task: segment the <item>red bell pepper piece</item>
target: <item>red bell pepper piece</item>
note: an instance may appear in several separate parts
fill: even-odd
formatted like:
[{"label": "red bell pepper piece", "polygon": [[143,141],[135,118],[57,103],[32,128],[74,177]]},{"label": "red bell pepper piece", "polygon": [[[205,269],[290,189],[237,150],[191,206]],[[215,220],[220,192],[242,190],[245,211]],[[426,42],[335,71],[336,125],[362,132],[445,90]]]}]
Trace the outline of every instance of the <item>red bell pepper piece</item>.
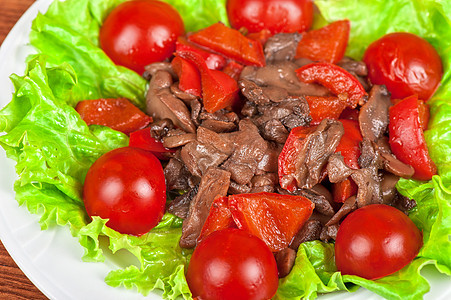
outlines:
[{"label": "red bell pepper piece", "polygon": [[356,195],[358,190],[358,186],[355,183],[351,178],[348,178],[344,180],[345,181],[334,183],[332,185],[332,193],[334,201],[338,203],[343,203],[350,197]]},{"label": "red bell pepper piece", "polygon": [[235,80],[238,81],[241,73],[244,67],[244,66],[232,60],[226,65],[222,71],[227,74]]},{"label": "red bell pepper piece", "polygon": [[203,226],[200,234],[197,240],[197,244],[204,238],[215,231],[216,231],[228,228],[236,228],[236,225],[232,217],[232,215],[228,206],[228,199],[227,195],[222,197],[219,197],[215,199],[211,206],[209,214]]},{"label": "red bell pepper piece", "polygon": [[349,20],[341,20],[332,23],[324,27],[304,33],[301,40],[298,45],[295,58],[307,58],[313,61],[316,61],[332,63],[336,63],[343,58],[348,43],[350,28],[350,24]]},{"label": "red bell pepper piece", "polygon": [[339,121],[343,124],[344,134],[341,139],[335,151],[336,153],[340,152],[344,159],[345,164],[349,167],[353,169],[358,169],[359,167],[358,159],[361,154],[360,148],[360,144],[363,138],[362,137],[358,121],[344,119]]},{"label": "red bell pepper piece", "polygon": [[279,183],[281,187],[290,191],[294,191],[296,189],[297,183],[295,179],[289,182],[284,178],[287,175],[296,173],[296,160],[299,154],[300,149],[301,149],[305,139],[310,133],[314,132],[317,126],[307,127],[301,127],[296,127],[291,130],[282,150],[278,158],[278,167]]},{"label": "red bell pepper piece", "polygon": [[276,252],[287,247],[295,235],[300,229],[312,214],[315,205],[309,200],[301,196],[279,194],[262,192],[262,193],[245,194],[233,195],[229,196],[229,208],[238,228],[247,231],[263,240],[268,246],[272,252]]},{"label": "red bell pepper piece", "polygon": [[336,65],[328,63],[310,63],[296,70],[297,75],[301,81],[308,83],[318,83],[326,87],[335,95],[346,93],[348,97],[348,106],[355,108],[359,102],[360,99],[366,95],[366,92],[361,84],[354,76],[344,69]]},{"label": "red bell pepper piece", "polygon": [[239,89],[236,81],[228,75],[223,72],[216,70],[210,70],[207,66],[204,59],[197,53],[193,51],[182,51],[176,52],[176,56],[181,57],[191,62],[198,68],[201,77],[202,91],[202,97],[204,106],[207,112],[213,113],[223,108],[232,107],[234,103],[238,100],[238,93]]},{"label": "red bell pepper piece", "polygon": [[359,111],[360,110],[348,107],[344,109],[339,118],[339,119],[343,119],[358,120],[359,112]]},{"label": "red bell pepper piece", "polygon": [[172,60],[171,64],[174,71],[177,75],[179,79],[179,88],[183,91],[196,96],[199,97],[201,96],[201,80],[199,72],[193,64],[186,60],[180,57],[176,57]]},{"label": "red bell pepper piece", "polygon": [[339,119],[340,115],[347,105],[347,100],[339,97],[331,96],[322,97],[324,96],[304,96],[308,104],[310,109],[310,113],[312,120],[310,124],[313,125],[317,125],[324,119]]},{"label": "red bell pepper piece", "polygon": [[389,109],[389,116],[390,120],[389,127],[389,144],[394,155],[401,161],[412,166],[415,170],[414,178],[420,180],[430,180],[433,175],[437,174],[437,168],[433,161],[431,160],[425,140],[420,118],[420,108],[422,105],[416,94],[405,98]]},{"label": "red bell pepper piece", "polygon": [[253,40],[258,41],[264,46],[269,38],[273,35],[270,30],[269,30],[265,28],[260,31],[255,33],[249,33],[245,36],[248,38]]},{"label": "red bell pepper piece", "polygon": [[127,99],[125,98],[109,98],[103,99],[90,100],[86,100],[78,102],[75,108],[85,122],[89,125],[102,125],[107,126],[115,130],[120,131],[128,135],[132,132],[146,127],[152,120],[152,118],[144,113]]},{"label": "red bell pepper piece", "polygon": [[260,67],[265,66],[265,58],[262,45],[260,42],[247,38],[239,31],[228,27],[221,23],[216,23],[189,36],[188,39],[193,42],[219,53],[220,53],[245,65],[251,65]]},{"label": "red bell pepper piece", "polygon": [[197,52],[199,54],[203,57],[209,69],[220,70],[224,68],[227,63],[227,59],[220,55],[201,48],[198,46],[190,42],[184,37],[180,36],[176,42],[176,51],[184,51],[184,50]]},{"label": "red bell pepper piece", "polygon": [[[340,119],[341,123],[343,124],[344,132],[339,144],[337,147],[335,153],[340,152],[344,159],[345,164],[352,169],[357,169],[360,167],[357,159],[361,156],[360,144],[363,139],[360,130],[358,120]],[[349,178],[341,182],[332,184],[333,197],[335,202],[343,203],[347,199],[352,196],[357,194],[357,186],[351,178]]]},{"label": "red bell pepper piece", "polygon": [[169,153],[175,153],[175,150],[164,147],[162,143],[151,136],[150,127],[147,127],[130,133],[129,144],[130,147],[134,147],[143,149],[152,152],[158,159],[162,160],[166,160],[170,157]]}]

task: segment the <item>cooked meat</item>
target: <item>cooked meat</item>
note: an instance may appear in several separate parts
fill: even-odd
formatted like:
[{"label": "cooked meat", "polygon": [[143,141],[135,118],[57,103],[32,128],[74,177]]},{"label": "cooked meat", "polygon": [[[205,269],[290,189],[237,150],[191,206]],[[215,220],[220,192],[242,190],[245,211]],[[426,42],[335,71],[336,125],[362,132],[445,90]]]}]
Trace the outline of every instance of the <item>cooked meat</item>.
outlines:
[{"label": "cooked meat", "polygon": [[164,173],[166,182],[167,190],[188,190],[190,187],[190,181],[191,175],[190,173],[182,161],[178,158],[175,157],[170,159],[168,163],[164,169]]},{"label": "cooked meat", "polygon": [[249,193],[251,192],[251,188],[250,185],[246,184],[239,184],[233,181],[231,181],[228,191],[229,194],[238,194]]},{"label": "cooked meat", "polygon": [[172,84],[170,88],[171,92],[178,98],[185,102],[185,104],[189,105],[190,101],[194,99],[197,99],[198,97],[187,92],[182,91],[179,87],[179,83],[177,82],[173,84]]},{"label": "cooked meat", "polygon": [[320,236],[322,229],[322,225],[320,221],[319,220],[309,219],[295,236],[291,242],[289,246],[291,248],[295,250],[299,248],[300,244],[308,241],[317,240],[321,237]]},{"label": "cooked meat", "polygon": [[323,227],[320,235],[320,239],[325,242],[329,242],[331,240],[335,240],[336,238],[339,226],[338,224],[336,224],[329,226],[325,226]]},{"label": "cooked meat", "polygon": [[327,216],[332,216],[336,213],[335,212],[331,204],[325,195],[321,194],[316,191],[312,189],[299,189],[296,193],[308,199],[315,204],[315,209],[317,212]]},{"label": "cooked meat", "polygon": [[174,135],[168,136],[170,135],[165,136],[162,140],[163,140],[163,146],[167,148],[175,148],[183,146],[189,143],[190,142],[195,141],[196,137],[196,134],[192,133],[187,133],[183,132],[182,134]]},{"label": "cooked meat", "polygon": [[384,169],[389,172],[395,175],[405,178],[409,178],[413,176],[415,171],[413,167],[398,160],[392,153],[386,137],[381,137],[374,146],[380,154],[382,161]]},{"label": "cooked meat", "polygon": [[189,143],[182,148],[181,153],[181,157],[184,164],[191,174],[198,177],[202,177],[209,168],[218,166],[228,158],[227,154],[220,152],[214,147],[209,145],[203,144],[197,141]]},{"label": "cooked meat", "polygon": [[149,125],[150,129],[151,137],[156,138],[154,139],[160,140],[165,136],[166,136],[168,132],[174,128],[174,126],[171,120],[169,119],[159,119],[161,120],[156,120],[154,121]]},{"label": "cooked meat", "polygon": [[267,140],[274,141],[281,144],[285,143],[286,140],[289,134],[289,132],[286,127],[282,124],[280,120],[275,119],[271,119],[263,124],[261,127],[262,136]]},{"label": "cooked meat", "polygon": [[363,137],[368,138],[370,141],[375,142],[384,135],[387,130],[389,121],[388,110],[391,105],[390,94],[384,85],[374,85],[370,91],[368,101],[360,108],[359,117],[359,123],[361,131]]},{"label": "cooked meat", "polygon": [[416,205],[416,201],[412,199],[410,199],[398,193],[398,198],[397,196],[396,201],[393,206],[402,211],[406,214],[408,215],[410,210],[414,208]]},{"label": "cooked meat", "polygon": [[333,120],[325,119],[319,124],[314,132],[307,135],[296,159],[295,160],[295,173],[284,175],[280,180],[280,186],[285,187],[295,179],[298,187],[308,189],[319,183],[322,177],[322,172],[328,161],[330,155],[334,153],[344,133],[344,130],[341,122]]},{"label": "cooked meat", "polygon": [[298,44],[302,37],[302,34],[295,32],[297,33],[279,33],[269,38],[265,44],[264,51],[267,64],[283,61],[288,61],[293,60],[295,55]]},{"label": "cooked meat", "polygon": [[353,211],[357,209],[356,197],[354,196],[349,197],[351,198],[346,199],[341,207],[325,225],[328,226],[334,225],[339,223],[346,215]]},{"label": "cooked meat", "polygon": [[293,267],[295,262],[296,256],[296,251],[290,248],[285,248],[275,253],[275,257],[278,270],[278,274],[279,278],[282,278],[288,275]]},{"label": "cooked meat", "polygon": [[164,71],[170,73],[173,78],[177,77],[174,71],[173,70],[170,62],[156,62],[145,66],[145,72],[143,73],[143,77],[147,80],[151,80],[151,78],[155,75],[157,71]]},{"label": "cooked meat", "polygon": [[278,182],[278,178],[276,173],[264,173],[266,174],[258,175],[254,176],[251,181],[251,193],[266,192],[271,192],[271,193],[275,191],[275,186],[276,186]]},{"label": "cooked meat", "polygon": [[395,201],[398,196],[398,192],[396,188],[396,185],[399,180],[399,176],[394,175],[390,173],[385,173],[382,177],[381,184],[382,202],[384,204],[390,205],[391,204]]},{"label": "cooked meat", "polygon": [[291,95],[299,96],[301,95],[324,96],[329,94],[328,89],[318,84],[307,84],[300,81],[294,71],[300,67],[296,63],[288,61],[270,64],[260,68],[251,66],[246,66],[241,73],[240,79],[246,79],[252,81],[260,86],[273,87],[284,89]]},{"label": "cooked meat", "polygon": [[177,126],[190,133],[195,133],[195,126],[191,120],[191,115],[185,104],[179,99],[172,94],[169,88],[172,84],[172,79],[170,74],[165,71],[157,71],[150,81],[149,87],[146,98],[146,112],[156,120],[161,119],[169,119]]},{"label": "cooked meat", "polygon": [[268,142],[268,147],[264,153],[263,156],[258,162],[256,175],[260,175],[266,173],[266,172],[277,173],[278,171],[278,159],[279,155],[282,150],[283,146],[283,144],[279,144]]},{"label": "cooked meat", "polygon": [[197,131],[197,138],[198,142],[213,147],[218,151],[223,153],[227,155],[231,155],[234,149],[233,142],[228,139],[226,135],[222,135],[203,127],[199,127]]},{"label": "cooked meat", "polygon": [[201,126],[217,133],[231,132],[235,130],[236,130],[237,126],[235,123],[226,121],[215,120],[211,119],[207,119],[202,122]]},{"label": "cooked meat", "polygon": [[[378,170],[377,165],[374,164],[360,169],[352,169],[347,166],[346,165],[341,154],[336,153],[331,155],[327,166],[327,170],[330,182],[340,182],[350,176],[357,185],[358,186],[357,199],[358,208],[371,204],[382,203],[382,198],[380,186],[380,179],[378,175]],[[375,162],[379,159],[375,158]]]},{"label": "cooked meat", "polygon": [[187,217],[191,201],[197,193],[198,191],[198,185],[196,185],[196,186],[192,188],[187,192],[177,197],[170,202],[167,206],[167,212],[168,212],[175,215],[180,218],[184,219]]},{"label": "cooked meat", "polygon": [[242,119],[239,124],[239,131],[227,134],[232,142],[234,143],[234,150],[231,156],[226,160],[222,166],[223,168],[231,173],[231,179],[239,184],[248,184],[252,178],[256,173],[260,162],[264,157],[269,147],[269,143],[261,137],[257,128],[249,119]]},{"label": "cooked meat", "polygon": [[337,64],[339,66],[343,68],[349,72],[353,73],[359,76],[368,76],[368,70],[366,64],[362,61],[356,61],[349,57],[344,57],[344,58],[340,60]]},{"label": "cooked meat", "polygon": [[225,196],[229,187],[230,181],[230,173],[226,171],[215,168],[209,168],[202,177],[197,194],[196,195],[191,202],[188,214],[186,218],[183,222],[182,231],[182,235],[179,243],[182,248],[194,248],[196,245],[196,241],[199,235],[207,217],[212,203],[217,196]]}]

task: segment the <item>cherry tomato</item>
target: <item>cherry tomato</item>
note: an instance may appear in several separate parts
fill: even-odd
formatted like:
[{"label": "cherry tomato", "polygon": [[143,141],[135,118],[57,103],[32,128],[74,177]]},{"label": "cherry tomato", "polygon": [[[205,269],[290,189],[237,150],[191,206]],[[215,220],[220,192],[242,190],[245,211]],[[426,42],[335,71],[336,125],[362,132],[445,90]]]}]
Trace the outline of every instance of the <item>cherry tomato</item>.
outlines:
[{"label": "cherry tomato", "polygon": [[283,32],[303,32],[307,30],[311,27],[313,20],[313,4],[311,0],[286,0],[282,1],[278,0],[227,0],[227,11],[230,23],[236,29],[244,27],[251,33],[259,32],[264,29],[268,29],[273,34]]},{"label": "cherry tomato", "polygon": [[83,199],[89,217],[98,216],[109,220],[106,224],[111,228],[121,233],[139,235],[146,233],[160,221],[164,213],[166,198],[166,189],[163,169],[160,162],[152,153],[138,148],[124,147],[108,152],[95,161],[88,171],[84,182]]},{"label": "cherry tomato", "polygon": [[144,66],[154,62],[162,61],[170,57],[175,50],[176,38],[184,33],[184,24],[178,12],[171,6],[167,3],[155,0],[134,0],[125,2],[119,5],[107,16],[100,30],[100,43],[101,47],[105,52],[116,64],[124,66],[133,70],[140,74],[144,73]]},{"label": "cherry tomato", "polygon": [[272,253],[263,241],[247,232],[237,229],[230,228],[213,232],[202,240],[196,247],[190,260],[186,275],[187,281],[193,296],[205,300],[215,299],[228,300],[271,299],[278,287],[278,274],[276,262]]},{"label": "cherry tomato", "polygon": [[412,221],[405,214],[393,207],[381,204],[373,204],[358,209],[347,216],[340,226],[337,235],[335,245],[335,259],[338,270],[344,274],[355,275],[369,279],[376,279],[393,273],[401,269],[416,257],[422,245],[422,234]]},{"label": "cherry tomato", "polygon": [[392,98],[404,98],[417,93],[419,99],[426,101],[430,99],[437,88],[443,75],[443,71],[441,59],[435,49],[425,40],[411,33],[399,32],[385,35],[371,44],[367,49],[362,60],[367,64],[370,79],[373,84],[384,84],[392,94]]}]

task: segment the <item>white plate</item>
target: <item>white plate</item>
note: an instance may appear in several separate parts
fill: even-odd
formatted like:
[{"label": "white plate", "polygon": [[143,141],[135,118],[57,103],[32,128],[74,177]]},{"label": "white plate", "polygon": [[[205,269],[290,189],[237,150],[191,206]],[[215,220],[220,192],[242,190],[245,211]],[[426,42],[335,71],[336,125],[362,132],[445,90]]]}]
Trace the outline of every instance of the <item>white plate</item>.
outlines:
[{"label": "white plate", "polygon": [[[44,231],[40,231],[39,216],[29,214],[25,207],[19,207],[14,198],[13,185],[16,178],[13,161],[6,158],[5,152],[1,149],[0,164],[2,171],[0,175],[0,239],[14,260],[31,281],[49,298],[65,300],[72,299],[161,299],[160,295],[152,294],[145,298],[136,291],[109,287],[104,281],[105,276],[112,270],[123,267],[122,258],[109,256],[105,263],[86,263],[81,260],[84,251],[76,239],[72,237],[68,228],[54,228]],[[14,27],[4,42],[0,50],[0,107],[5,106],[11,99],[13,88],[8,76],[13,73],[22,75],[25,68],[25,57],[34,51],[28,44],[28,36],[32,21],[39,11],[44,13],[52,0],[37,0],[22,17]],[[449,278],[427,267],[424,272],[431,283],[431,290],[424,299],[451,299],[451,287]],[[368,300],[381,298],[363,288],[357,292],[352,294],[346,293],[338,293],[321,296],[320,299],[363,299]]]}]

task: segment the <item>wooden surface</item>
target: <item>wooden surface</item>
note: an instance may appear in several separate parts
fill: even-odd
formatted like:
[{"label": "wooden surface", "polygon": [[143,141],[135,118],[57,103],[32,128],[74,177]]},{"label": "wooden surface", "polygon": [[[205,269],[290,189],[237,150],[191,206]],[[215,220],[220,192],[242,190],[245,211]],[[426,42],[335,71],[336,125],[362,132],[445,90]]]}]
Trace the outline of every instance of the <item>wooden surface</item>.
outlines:
[{"label": "wooden surface", "polygon": [[[17,266],[0,241],[0,299],[10,299],[14,300],[19,299],[36,300],[47,299],[30,281]],[[0,45],[2,44],[8,33],[21,16],[35,0],[0,0]]]}]

